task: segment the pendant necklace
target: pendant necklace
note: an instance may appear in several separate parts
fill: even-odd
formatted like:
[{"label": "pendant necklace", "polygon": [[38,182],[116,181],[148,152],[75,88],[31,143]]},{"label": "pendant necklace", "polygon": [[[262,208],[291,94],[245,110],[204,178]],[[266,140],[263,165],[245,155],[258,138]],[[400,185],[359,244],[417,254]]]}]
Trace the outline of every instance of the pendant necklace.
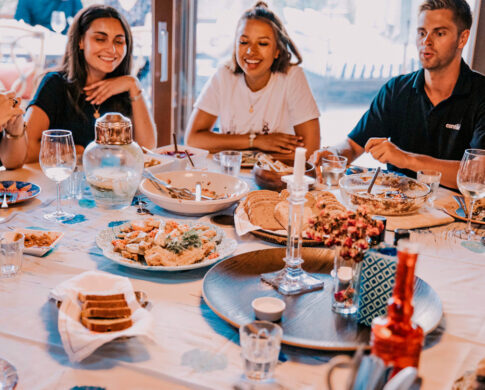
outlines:
[{"label": "pendant necklace", "polygon": [[249,87],[248,90],[249,110],[249,114],[250,112],[251,114],[254,112],[254,108],[260,99],[261,97],[261,95],[257,96],[257,97],[254,101],[251,99],[251,95],[253,92],[252,92]]},{"label": "pendant necklace", "polygon": [[94,110],[94,114],[93,115],[95,119],[98,119],[100,117],[100,113],[99,110],[101,105],[98,105],[92,104]]}]

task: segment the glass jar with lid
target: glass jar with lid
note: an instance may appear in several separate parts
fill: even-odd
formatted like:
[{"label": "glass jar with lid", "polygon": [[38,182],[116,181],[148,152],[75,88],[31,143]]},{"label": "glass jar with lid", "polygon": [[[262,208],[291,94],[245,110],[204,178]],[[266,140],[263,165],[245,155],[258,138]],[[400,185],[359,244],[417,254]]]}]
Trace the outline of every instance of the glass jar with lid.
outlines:
[{"label": "glass jar with lid", "polygon": [[142,150],[137,143],[133,141],[132,125],[130,119],[119,113],[110,112],[97,119],[95,125],[95,140],[87,146],[83,156],[83,163],[86,179],[90,186],[97,206],[108,209],[121,209],[130,205],[141,180],[144,163]]}]

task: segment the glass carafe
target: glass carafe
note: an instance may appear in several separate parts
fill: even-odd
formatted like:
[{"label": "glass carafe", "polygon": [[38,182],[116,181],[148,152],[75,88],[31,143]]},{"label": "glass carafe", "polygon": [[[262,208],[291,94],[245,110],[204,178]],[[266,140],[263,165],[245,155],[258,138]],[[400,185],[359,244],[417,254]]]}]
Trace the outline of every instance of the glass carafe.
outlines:
[{"label": "glass carafe", "polygon": [[96,120],[95,129],[95,140],[88,145],[83,156],[83,163],[86,179],[90,186],[97,206],[108,209],[121,209],[130,205],[141,180],[144,163],[142,150],[137,143],[133,141],[131,120],[118,113],[107,113]]}]

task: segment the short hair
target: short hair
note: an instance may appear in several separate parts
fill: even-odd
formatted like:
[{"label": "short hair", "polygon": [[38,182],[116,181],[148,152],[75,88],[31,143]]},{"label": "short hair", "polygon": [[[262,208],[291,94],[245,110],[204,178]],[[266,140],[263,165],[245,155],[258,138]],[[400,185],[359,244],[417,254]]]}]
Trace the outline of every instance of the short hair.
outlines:
[{"label": "short hair", "polygon": [[452,11],[454,17],[454,21],[458,28],[459,34],[463,31],[471,28],[472,22],[472,14],[469,5],[466,0],[426,0],[419,6],[419,13],[425,11],[429,11],[443,9],[447,9]]},{"label": "short hair", "polygon": [[[267,4],[262,1],[258,1],[253,7],[245,11],[239,20],[237,25],[237,29],[245,20],[260,20],[270,25],[273,30],[277,44],[277,48],[279,51],[279,56],[273,62],[271,68],[271,72],[279,72],[286,73],[290,65],[297,65],[302,62],[302,58],[294,43],[290,38],[283,24],[278,16],[274,12],[269,9]],[[231,70],[235,73],[243,73],[243,71],[237,62],[236,53],[236,48],[234,47],[232,58],[230,64]],[[293,63],[291,61],[292,54],[296,57],[297,61]]]}]

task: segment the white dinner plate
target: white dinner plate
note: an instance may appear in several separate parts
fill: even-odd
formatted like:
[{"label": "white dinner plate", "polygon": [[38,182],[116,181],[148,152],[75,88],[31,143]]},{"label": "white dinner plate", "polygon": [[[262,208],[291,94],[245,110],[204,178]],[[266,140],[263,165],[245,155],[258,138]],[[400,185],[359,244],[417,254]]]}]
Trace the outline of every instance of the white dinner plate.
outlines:
[{"label": "white dinner plate", "polygon": [[31,233],[42,234],[46,233],[55,240],[48,246],[41,246],[43,247],[36,246],[28,247],[24,247],[23,253],[26,254],[36,256],[42,256],[52,249],[58,244],[62,237],[63,237],[64,233],[55,231],[49,231],[30,229],[16,229],[15,232],[26,234],[26,233],[33,234]]},{"label": "white dinner plate", "polygon": [[[134,221],[129,221],[122,225],[105,229],[99,232],[96,238],[96,243],[103,252],[103,255],[109,259],[121,265],[132,268],[153,271],[180,271],[201,268],[211,265],[229,256],[235,251],[237,244],[236,240],[226,237],[224,230],[210,223],[193,221],[177,220],[176,222],[180,224],[195,225],[204,225],[209,227],[217,232],[217,236],[220,242],[217,246],[218,257],[201,261],[193,264],[180,266],[150,266],[143,262],[136,261],[125,258],[119,253],[113,250],[112,240],[116,239],[118,234],[123,227],[127,226]],[[161,220],[165,221],[162,217]]]}]

